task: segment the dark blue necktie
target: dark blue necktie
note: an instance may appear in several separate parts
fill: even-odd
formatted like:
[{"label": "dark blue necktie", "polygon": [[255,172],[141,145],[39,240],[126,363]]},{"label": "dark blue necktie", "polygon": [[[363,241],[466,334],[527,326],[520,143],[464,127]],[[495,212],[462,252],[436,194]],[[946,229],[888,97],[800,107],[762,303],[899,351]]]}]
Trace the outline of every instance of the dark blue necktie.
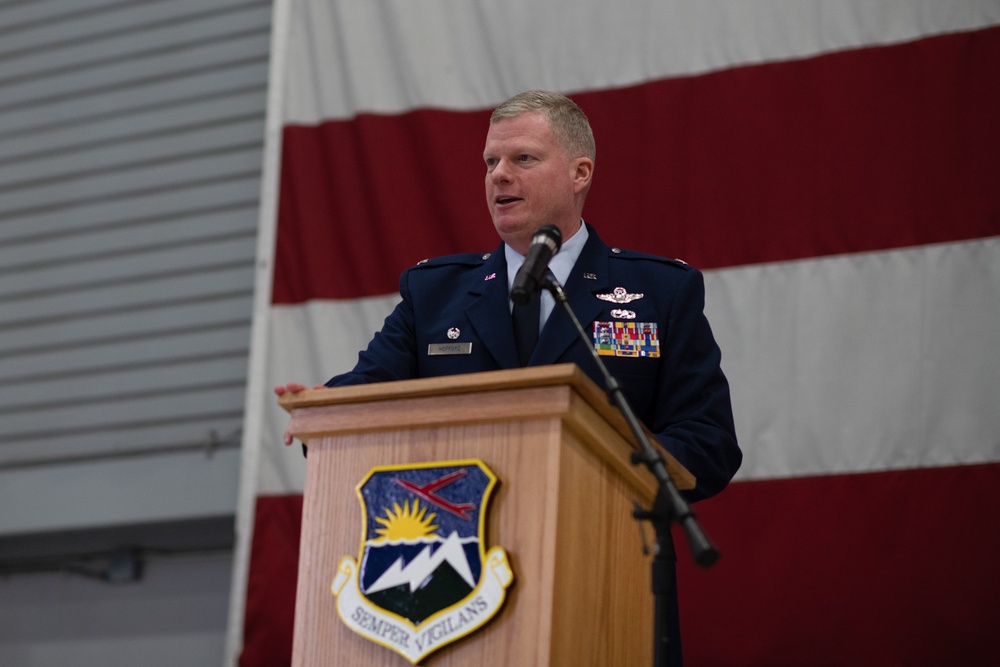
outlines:
[{"label": "dark blue necktie", "polygon": [[540,319],[540,294],[537,290],[531,296],[527,304],[521,306],[514,304],[512,313],[515,337],[519,360],[521,366],[526,366],[539,337]]}]

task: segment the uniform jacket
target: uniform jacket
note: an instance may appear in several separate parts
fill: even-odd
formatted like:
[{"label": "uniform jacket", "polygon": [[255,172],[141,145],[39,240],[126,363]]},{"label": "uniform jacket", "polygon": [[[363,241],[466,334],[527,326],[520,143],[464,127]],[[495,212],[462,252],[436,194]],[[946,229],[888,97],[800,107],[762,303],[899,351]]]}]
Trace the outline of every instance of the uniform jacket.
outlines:
[{"label": "uniform jacket", "polygon": [[[701,273],[682,262],[607,246],[589,226],[589,238],[564,287],[570,306],[590,336],[596,322],[626,321],[656,324],[660,357],[601,357],[620,384],[635,413],[677,459],[697,477],[697,489],[684,495],[691,501],[707,497],[723,489],[739,467],[742,457],[735,436],[728,383],[720,367],[720,352],[704,314],[704,283]],[[401,300],[350,372],[330,379],[328,386],[388,381],[519,367],[510,312],[506,261],[502,244],[492,253],[450,255],[423,262],[403,272],[400,281]],[[574,362],[603,389],[602,376],[566,314],[557,306],[545,323],[528,366]],[[472,342],[471,354],[429,355],[429,345]],[[613,294],[617,287],[629,294],[642,296],[627,303],[612,303],[594,295]]]}]

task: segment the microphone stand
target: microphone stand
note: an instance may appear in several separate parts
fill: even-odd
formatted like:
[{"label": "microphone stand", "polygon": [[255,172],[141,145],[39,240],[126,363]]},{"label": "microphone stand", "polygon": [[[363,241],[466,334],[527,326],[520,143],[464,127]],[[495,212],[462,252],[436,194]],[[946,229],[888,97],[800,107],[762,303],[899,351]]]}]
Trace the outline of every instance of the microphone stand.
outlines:
[{"label": "microphone stand", "polygon": [[609,401],[619,408],[639,446],[639,450],[632,452],[631,458],[633,465],[644,464],[657,480],[657,493],[651,510],[642,510],[637,502],[632,516],[639,520],[648,520],[654,527],[656,538],[652,568],[652,587],[655,603],[654,630],[654,667],[663,667],[670,664],[670,643],[668,618],[671,613],[670,594],[676,580],[676,559],[670,530],[673,522],[679,523],[683,529],[694,561],[702,567],[710,567],[719,559],[719,552],[698,524],[695,515],[670,478],[662,455],[654,448],[624,395],[618,382],[610,373],[569,304],[564,290],[551,271],[547,271],[542,283],[567,314],[603,376]]}]

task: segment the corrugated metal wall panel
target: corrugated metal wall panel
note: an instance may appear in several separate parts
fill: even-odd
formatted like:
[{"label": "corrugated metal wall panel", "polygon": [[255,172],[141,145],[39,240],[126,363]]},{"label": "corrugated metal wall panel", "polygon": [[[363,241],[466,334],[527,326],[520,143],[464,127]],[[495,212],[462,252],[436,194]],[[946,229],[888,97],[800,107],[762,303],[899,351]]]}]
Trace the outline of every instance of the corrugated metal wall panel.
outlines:
[{"label": "corrugated metal wall panel", "polygon": [[100,0],[43,0],[0,4],[0,477],[115,458],[195,455],[219,447],[235,447],[242,420],[253,287],[271,9],[270,1],[186,0],[127,2]]}]

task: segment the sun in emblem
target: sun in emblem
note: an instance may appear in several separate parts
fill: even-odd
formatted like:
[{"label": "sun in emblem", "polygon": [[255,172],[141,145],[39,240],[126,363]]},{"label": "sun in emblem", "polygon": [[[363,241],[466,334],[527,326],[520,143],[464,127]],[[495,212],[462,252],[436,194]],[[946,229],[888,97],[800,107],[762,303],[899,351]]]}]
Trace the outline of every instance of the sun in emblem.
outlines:
[{"label": "sun in emblem", "polygon": [[393,508],[385,508],[386,518],[376,516],[376,521],[384,527],[374,530],[380,536],[372,543],[394,540],[410,540],[433,536],[438,526],[432,523],[436,517],[435,513],[427,514],[428,508],[420,505],[418,500],[414,499],[412,507],[407,499],[402,507],[396,502]]}]

